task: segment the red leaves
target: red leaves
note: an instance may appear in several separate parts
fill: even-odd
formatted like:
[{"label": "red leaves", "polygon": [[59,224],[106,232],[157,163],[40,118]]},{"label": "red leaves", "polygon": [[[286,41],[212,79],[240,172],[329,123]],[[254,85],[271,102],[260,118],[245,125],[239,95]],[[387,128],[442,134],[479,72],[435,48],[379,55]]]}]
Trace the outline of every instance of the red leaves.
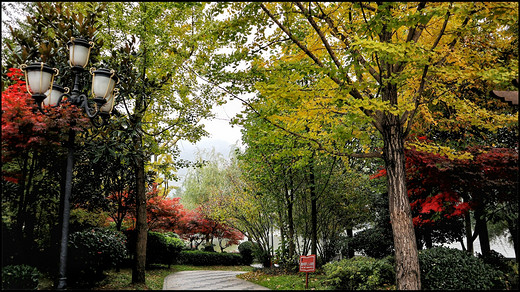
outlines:
[{"label": "red leaves", "polygon": [[[405,150],[408,194],[412,211],[417,215],[412,219],[415,225],[433,224],[437,220],[444,218],[450,218],[463,215],[476,205],[471,202],[462,202],[461,195],[466,195],[475,201],[475,196],[486,196],[487,200],[504,201],[510,200],[513,193],[511,190],[518,187],[518,150],[513,148],[495,148],[478,146],[465,149],[473,155],[473,159],[457,159],[451,160],[447,157],[439,154],[419,151],[413,147]],[[386,175],[386,171],[381,168],[371,179],[382,177]],[[427,137],[417,137],[418,140],[428,142]]]},{"label": "red leaves", "polygon": [[190,240],[199,240],[205,238],[223,238],[228,239],[227,245],[236,244],[244,237],[242,233],[231,227],[221,223],[205,214],[204,205],[194,210],[187,211],[185,216],[182,218],[176,231],[183,239]]},{"label": "red leaves", "polygon": [[9,68],[8,70],[7,77],[8,77],[12,80],[16,82],[21,81],[22,76],[23,78],[23,73],[21,69],[15,68]]},{"label": "red leaves", "polygon": [[27,91],[25,83],[22,79],[23,75],[20,69],[11,68],[7,74],[14,83],[7,88],[2,94],[2,151],[3,159],[9,159],[9,156],[15,154],[24,149],[40,147],[47,143],[59,143],[61,140],[61,133],[67,133],[72,124],[74,129],[79,131],[88,126],[88,120],[83,114],[80,109],[69,104],[64,104],[58,108],[54,109],[48,109],[50,114],[49,117],[38,112],[34,101]]},{"label": "red leaves", "polygon": [[387,175],[386,169],[380,169],[377,173],[369,177],[371,179],[375,179],[383,177]]}]

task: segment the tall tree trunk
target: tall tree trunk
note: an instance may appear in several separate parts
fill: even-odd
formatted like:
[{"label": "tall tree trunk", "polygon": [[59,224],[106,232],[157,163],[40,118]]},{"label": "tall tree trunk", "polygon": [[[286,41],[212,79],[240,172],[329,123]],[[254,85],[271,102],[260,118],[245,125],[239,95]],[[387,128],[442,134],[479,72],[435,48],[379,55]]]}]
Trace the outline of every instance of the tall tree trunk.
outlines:
[{"label": "tall tree trunk", "polygon": [[314,163],[312,157],[309,165],[310,169],[309,179],[310,181],[310,188],[311,210],[311,254],[317,255],[317,197],[315,185],[316,185],[314,171],[313,163]]},{"label": "tall tree trunk", "polygon": [[[144,159],[141,153],[138,154],[136,160],[136,192],[135,190],[136,198],[136,231],[137,235],[134,266],[132,272],[132,283],[145,283],[146,252],[147,236],[147,225],[146,202],[145,175],[145,170]],[[142,138],[140,134],[134,136],[134,144],[139,153],[140,152],[142,152]]]},{"label": "tall tree trunk", "polygon": [[286,256],[286,252],[288,251],[286,248],[286,237],[287,235],[285,231],[284,224],[283,213],[279,208],[278,212],[279,220],[280,236],[280,240],[281,252],[284,257]]},{"label": "tall tree trunk", "polygon": [[384,158],[388,181],[387,186],[389,197],[389,208],[392,227],[395,251],[397,290],[421,290],[420,277],[420,273],[416,240],[409,201],[406,188],[404,144],[402,130],[399,122],[399,118],[390,114],[386,114],[382,133],[384,142],[383,158]]},{"label": "tall tree trunk", "polygon": [[507,220],[509,230],[512,238],[515,255],[515,258],[517,263],[519,262],[518,255],[518,249],[519,245],[518,238],[518,227],[517,222],[516,222],[513,220]]}]

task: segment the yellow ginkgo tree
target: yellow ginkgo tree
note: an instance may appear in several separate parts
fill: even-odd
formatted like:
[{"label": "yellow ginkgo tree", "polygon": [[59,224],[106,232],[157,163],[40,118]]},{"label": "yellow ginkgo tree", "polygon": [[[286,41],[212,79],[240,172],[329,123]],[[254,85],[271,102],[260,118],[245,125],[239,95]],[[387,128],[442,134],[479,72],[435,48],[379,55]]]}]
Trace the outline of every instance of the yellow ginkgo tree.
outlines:
[{"label": "yellow ginkgo tree", "polygon": [[[513,78],[518,78],[518,54],[504,60],[504,51],[518,39],[518,4],[510,2],[417,2],[304,2],[234,3],[227,6],[225,19],[220,23],[222,44],[235,50],[226,56],[229,63],[246,61],[245,69],[235,66],[225,74],[217,70],[208,73],[208,79],[218,83],[230,93],[256,92],[255,100],[246,100],[236,95],[251,107],[253,111],[278,128],[310,142],[319,150],[342,156],[356,158],[382,158],[387,172],[387,188],[395,251],[397,289],[421,289],[420,273],[416,243],[406,186],[404,149],[410,134],[424,133],[431,125],[443,124],[448,127],[452,120],[462,121],[475,128],[490,132],[517,124],[518,114],[497,113],[488,109],[477,100],[465,98],[460,89],[470,86],[490,89],[494,86],[507,86]],[[453,113],[448,120],[438,115],[438,103],[444,104]],[[463,158],[468,155],[449,148],[442,148],[444,152]],[[420,147],[421,141],[415,141],[415,147]],[[224,63],[222,56],[214,60]]]}]

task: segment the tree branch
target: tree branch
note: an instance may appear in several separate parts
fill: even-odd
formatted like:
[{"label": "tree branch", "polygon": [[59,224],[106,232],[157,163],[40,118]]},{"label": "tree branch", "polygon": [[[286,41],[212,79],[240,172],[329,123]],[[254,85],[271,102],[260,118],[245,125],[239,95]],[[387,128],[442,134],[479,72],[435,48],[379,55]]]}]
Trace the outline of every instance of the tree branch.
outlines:
[{"label": "tree branch", "polygon": [[[283,30],[295,44],[309,56],[316,64],[322,68],[325,68],[325,65],[304,45],[289,31],[289,29],[279,22],[274,16],[265,6],[262,2],[260,6],[265,13],[277,24],[279,28]],[[344,82],[340,80],[330,72],[326,72],[327,76],[333,80],[337,84],[344,89],[346,87]],[[360,92],[355,88],[350,88],[349,94],[355,98],[359,99],[363,98]],[[360,108],[367,116],[372,117],[374,113],[370,110]],[[376,116],[373,123],[379,131],[381,126],[377,119],[377,116]],[[352,82],[348,76],[345,76],[348,84],[351,84]]]},{"label": "tree branch", "polygon": [[[314,20],[310,14],[310,12],[305,10],[303,6],[300,2],[296,2],[296,4],[300,9],[319,36],[323,43],[327,51],[331,57],[338,68],[339,69],[343,71],[343,68],[336,55],[325,37],[323,33]],[[349,80],[348,77],[347,80]]]},{"label": "tree branch", "polygon": [[[329,15],[325,14],[321,6],[317,3],[316,3],[322,14],[315,16],[325,20],[334,36],[342,41],[345,45],[347,49],[351,48],[350,42],[348,40],[342,33],[341,34],[332,20]],[[363,57],[358,50],[353,50],[353,53],[358,55],[357,61],[366,69],[368,69],[369,73],[375,78],[378,83],[382,83],[381,82],[380,76],[375,69],[368,65],[366,61]],[[345,32],[347,30],[344,28]]]},{"label": "tree branch", "polygon": [[[311,138],[287,129],[284,127],[277,124],[261,114],[256,109],[251,103],[245,100],[233,93],[217,84],[214,83],[199,75],[195,71],[191,71],[204,81],[209,83],[233,97],[241,101],[245,105],[251,109],[257,116],[277,128],[301,139],[306,140],[313,142],[317,145],[316,150],[322,150],[333,155],[360,158],[381,158],[383,154],[379,153],[346,153],[330,150],[323,146],[323,144],[316,139]],[[189,67],[188,70],[192,70]]]}]

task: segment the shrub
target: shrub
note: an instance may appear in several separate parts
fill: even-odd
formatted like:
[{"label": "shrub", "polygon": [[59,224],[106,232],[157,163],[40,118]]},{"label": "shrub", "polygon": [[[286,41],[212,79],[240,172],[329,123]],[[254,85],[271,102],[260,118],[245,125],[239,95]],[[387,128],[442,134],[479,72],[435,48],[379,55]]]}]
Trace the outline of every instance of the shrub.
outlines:
[{"label": "shrub", "polygon": [[485,256],[480,254],[477,256],[485,263],[491,266],[496,270],[502,272],[502,275],[496,275],[500,277],[494,279],[494,284],[492,289],[497,289],[518,290],[518,270],[515,271],[513,261],[507,259],[501,254],[493,250],[491,250],[490,254]]},{"label": "shrub", "polygon": [[489,289],[493,288],[495,279],[501,277],[502,272],[496,270],[491,266],[486,264],[480,259],[462,250],[439,247],[420,251],[419,256],[422,288],[426,290],[434,289],[445,290],[476,290]]},{"label": "shrub", "polygon": [[103,278],[103,271],[111,267],[115,267],[123,261],[127,255],[127,250],[125,245],[126,239],[124,235],[120,232],[101,228],[95,228],[91,229],[72,233],[69,240],[68,274],[70,278],[78,283],[86,279],[89,285]]},{"label": "shrub", "polygon": [[242,258],[240,254],[228,253],[207,252],[198,250],[184,250],[181,251],[178,263],[181,264],[185,264],[199,266],[222,265],[229,266],[234,265],[238,265],[242,264]]},{"label": "shrub", "polygon": [[366,256],[380,259],[392,254],[393,254],[393,237],[391,229],[380,227],[374,227],[356,233],[352,238],[348,238],[344,241],[344,245],[342,248],[342,252],[344,256],[348,256],[348,248],[355,250]]},{"label": "shrub", "polygon": [[214,246],[216,245],[212,244],[205,244],[203,248],[204,251],[209,252],[215,252]]},{"label": "shrub", "polygon": [[253,243],[253,255],[255,259],[265,267],[270,267],[271,256],[270,255],[269,251],[265,250],[264,251],[258,243]]},{"label": "shrub", "polygon": [[10,265],[2,268],[2,290],[8,290],[21,289],[34,290],[37,288],[39,279],[39,274],[38,270],[34,267],[27,265]]},{"label": "shrub", "polygon": [[180,239],[180,236],[179,235],[175,233],[170,231],[171,232],[164,232],[163,234],[167,237],[176,238]]},{"label": "shrub", "polygon": [[327,278],[327,282],[337,289],[356,290],[371,290],[383,287],[389,285],[394,285],[395,279],[395,273],[393,265],[386,259],[377,259],[366,257],[357,256],[350,259],[346,259],[336,262],[329,263],[323,266]]},{"label": "shrub", "polygon": [[288,249],[287,247],[284,251],[280,245],[275,252],[275,257],[273,260],[273,264],[278,264],[280,268],[288,273],[298,273],[299,269],[299,256],[295,254],[292,257],[288,255]]},{"label": "shrub", "polygon": [[168,245],[166,237],[162,234],[158,232],[148,232],[147,236],[146,253],[146,265],[157,264],[168,264],[169,259],[166,258],[168,253]]},{"label": "shrub", "polygon": [[180,238],[173,236],[174,233],[168,234],[157,232],[148,232],[147,247],[146,262],[148,265],[153,264],[166,264],[169,266],[175,262],[184,246],[184,242]]},{"label": "shrub", "polygon": [[253,256],[253,243],[250,241],[244,241],[246,242],[242,242],[238,247],[239,252],[242,258],[243,264],[246,265],[251,265],[253,261],[254,257]]}]

